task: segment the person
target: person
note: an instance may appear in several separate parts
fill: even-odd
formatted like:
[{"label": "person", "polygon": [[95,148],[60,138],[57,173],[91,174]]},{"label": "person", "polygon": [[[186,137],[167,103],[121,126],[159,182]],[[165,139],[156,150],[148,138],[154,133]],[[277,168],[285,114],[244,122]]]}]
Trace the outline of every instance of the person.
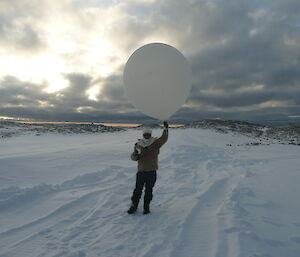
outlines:
[{"label": "person", "polygon": [[168,138],[168,123],[164,121],[164,130],[161,137],[157,139],[157,138],[152,137],[152,130],[148,129],[143,130],[143,138],[138,140],[134,147],[134,151],[131,155],[131,159],[138,162],[137,169],[135,189],[134,190],[131,199],[132,202],[127,214],[132,214],[136,212],[142,193],[144,186],[145,188],[144,199],[143,214],[147,214],[150,213],[150,203],[153,197],[153,188],[155,184],[157,175],[158,163],[158,157],[160,148],[167,142]]}]

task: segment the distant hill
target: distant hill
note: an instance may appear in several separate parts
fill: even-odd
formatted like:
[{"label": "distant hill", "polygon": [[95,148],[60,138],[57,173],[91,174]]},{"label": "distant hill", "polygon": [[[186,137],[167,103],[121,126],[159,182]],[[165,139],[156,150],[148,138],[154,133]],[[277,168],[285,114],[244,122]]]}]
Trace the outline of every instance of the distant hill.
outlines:
[{"label": "distant hill", "polygon": [[300,125],[296,124],[288,124],[277,126],[267,126],[259,124],[242,121],[234,120],[227,120],[215,119],[213,120],[203,120],[191,122],[191,123],[184,126],[184,128],[195,128],[210,129],[222,133],[235,133],[242,134],[247,136],[269,141],[271,140],[275,140],[278,142],[287,144],[300,145]]},{"label": "distant hill", "polygon": [[[241,134],[255,139],[259,142],[277,143],[296,145],[300,145],[300,124],[288,124],[276,126],[268,126],[244,121],[232,120],[212,119],[214,120],[204,120],[194,121],[181,127],[169,129],[181,129],[196,128],[207,129],[222,133],[228,133]],[[113,127],[101,125],[89,124],[32,124],[0,120],[0,137],[3,138],[26,134],[33,133],[37,136],[46,133],[78,134],[79,133],[97,133],[122,131],[130,128]],[[132,129],[141,130],[145,128],[158,129],[162,125],[153,123],[154,124],[144,124]]]}]

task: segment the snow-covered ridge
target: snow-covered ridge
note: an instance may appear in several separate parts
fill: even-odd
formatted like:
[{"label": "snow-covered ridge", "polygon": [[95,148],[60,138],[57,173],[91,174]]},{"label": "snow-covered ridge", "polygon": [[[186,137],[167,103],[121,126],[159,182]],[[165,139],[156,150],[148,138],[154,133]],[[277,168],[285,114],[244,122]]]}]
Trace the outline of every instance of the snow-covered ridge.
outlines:
[{"label": "snow-covered ridge", "polygon": [[[300,125],[294,124],[290,124],[279,126],[267,126],[243,121],[231,120],[224,120],[216,119],[214,120],[207,120],[195,121],[182,127],[170,128],[171,129],[181,129],[196,128],[213,130],[219,133],[228,134],[243,135],[252,139],[252,141],[246,144],[253,145],[283,144],[300,145]],[[32,124],[7,121],[0,121],[0,138],[5,138],[20,135],[29,134],[33,134],[37,136],[48,133],[71,134],[80,134],[84,133],[89,134],[96,134],[106,132],[110,132],[123,131],[129,129],[125,127],[116,127],[101,125],[97,125],[92,123],[88,124]],[[162,127],[158,124],[144,124],[132,129],[141,130],[145,128],[157,129]]]},{"label": "snow-covered ridge", "polygon": [[208,120],[196,121],[184,126],[184,128],[195,128],[210,129],[222,133],[234,133],[244,135],[249,137],[256,138],[258,141],[251,143],[255,145],[270,143],[278,143],[296,145],[300,145],[300,125],[294,124],[290,124],[279,126],[266,126],[258,124],[243,121],[231,120],[221,120],[218,119],[214,120]]},{"label": "snow-covered ridge", "polygon": [[110,132],[121,131],[125,129],[118,127],[114,127],[89,123],[91,124],[66,124],[68,123],[60,124],[42,123],[38,124],[22,123],[10,121],[0,121],[0,137],[3,138],[9,137],[26,134],[34,134],[38,136],[45,133],[59,133],[68,134],[91,133],[97,133]]}]

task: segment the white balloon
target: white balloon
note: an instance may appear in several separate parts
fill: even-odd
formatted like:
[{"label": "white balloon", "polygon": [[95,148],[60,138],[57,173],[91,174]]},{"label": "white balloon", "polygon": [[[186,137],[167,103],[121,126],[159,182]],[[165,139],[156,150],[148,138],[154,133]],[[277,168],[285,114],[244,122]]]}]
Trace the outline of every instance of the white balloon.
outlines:
[{"label": "white balloon", "polygon": [[135,51],[128,60],[125,66],[123,77],[125,87],[125,91],[129,99],[134,105],[138,109],[146,115],[162,120],[168,120],[182,105],[186,100],[189,94],[191,87],[191,73],[185,57],[175,48],[169,45],[161,43],[152,43],[143,46]]}]

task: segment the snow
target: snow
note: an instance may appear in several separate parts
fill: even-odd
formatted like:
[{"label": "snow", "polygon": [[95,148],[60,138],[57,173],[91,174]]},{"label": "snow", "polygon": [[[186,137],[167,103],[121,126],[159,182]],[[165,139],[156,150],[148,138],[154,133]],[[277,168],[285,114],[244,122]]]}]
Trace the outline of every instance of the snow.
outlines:
[{"label": "snow", "polygon": [[[171,129],[169,140],[161,149],[157,182],[154,189],[154,197],[149,215],[142,215],[141,206],[135,215],[126,214],[135,182],[136,164],[129,157],[134,144],[142,131],[132,129],[113,133],[79,134],[70,134],[46,133],[36,137],[34,133],[1,139],[0,144],[0,257],[12,257],[62,256],[71,257],[101,256],[106,257],[148,257],[152,256],[175,257],[300,257],[300,207],[298,198],[300,195],[299,176],[300,155],[299,146],[275,144],[265,145],[247,145],[248,137],[231,133],[224,134],[202,128],[189,128],[187,129]],[[154,129],[154,136],[160,136],[162,130]]]}]

